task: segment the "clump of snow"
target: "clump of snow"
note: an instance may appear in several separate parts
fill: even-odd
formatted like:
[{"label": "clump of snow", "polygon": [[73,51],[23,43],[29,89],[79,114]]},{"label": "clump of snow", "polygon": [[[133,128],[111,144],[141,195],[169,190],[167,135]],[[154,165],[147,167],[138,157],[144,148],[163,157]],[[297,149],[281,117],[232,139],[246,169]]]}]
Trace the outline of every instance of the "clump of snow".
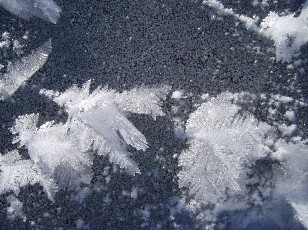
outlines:
[{"label": "clump of snow", "polygon": [[81,204],[92,194],[92,190],[89,187],[85,187],[81,189],[76,196],[75,199],[77,201]]},{"label": "clump of snow", "polygon": [[130,197],[134,199],[137,199],[138,195],[138,187],[133,187],[131,193],[130,192]]},{"label": "clump of snow", "polygon": [[296,122],[296,115],[294,111],[286,111],[285,113],[285,117],[290,121],[292,122]]},{"label": "clump of snow", "polygon": [[282,134],[282,136],[286,136],[291,137],[293,135],[297,128],[297,125],[291,124],[293,125],[289,125],[281,124],[283,125],[279,125],[278,128],[279,130]]},{"label": "clump of snow", "polygon": [[13,195],[9,195],[6,199],[7,203],[10,205],[7,209],[7,213],[8,219],[12,221],[16,219],[17,218],[21,218],[24,222],[27,219],[23,211],[23,204],[17,197]]},{"label": "clump of snow", "polygon": [[290,62],[293,56],[299,55],[301,46],[302,46],[308,42],[308,0],[304,5],[302,10],[299,16],[296,18],[294,13],[292,14],[280,16],[274,12],[270,12],[268,16],[262,21],[261,26],[260,32],[266,36],[270,38],[275,42],[276,52],[276,60],[284,62]]},{"label": "clump of snow", "polygon": [[51,44],[51,40],[48,40],[36,50],[30,54],[26,56],[21,58],[21,60],[15,62],[7,67],[7,72],[2,75],[0,79],[0,100],[3,100],[12,95],[23,83],[29,79],[44,65],[47,60],[52,48]]},{"label": "clump of snow", "polygon": [[61,10],[59,6],[52,0],[22,0],[18,1],[14,0],[0,0],[0,6],[1,6],[12,13],[19,16],[20,17],[29,20],[31,16],[35,16],[47,21],[51,22],[55,24],[56,24],[57,20],[59,19]]},{"label": "clump of snow", "polygon": [[182,98],[183,98],[183,94],[184,92],[180,90],[177,90],[173,92],[171,98],[178,100]]},{"label": "clump of snow", "polygon": [[10,47],[11,43],[11,37],[10,33],[6,32],[4,32],[3,34],[2,32],[2,37],[0,43],[0,49],[2,49],[6,48],[6,49]]},{"label": "clump of snow", "polygon": [[174,129],[174,132],[177,138],[181,140],[185,140],[186,138],[185,130],[183,126],[181,125],[176,125]]}]

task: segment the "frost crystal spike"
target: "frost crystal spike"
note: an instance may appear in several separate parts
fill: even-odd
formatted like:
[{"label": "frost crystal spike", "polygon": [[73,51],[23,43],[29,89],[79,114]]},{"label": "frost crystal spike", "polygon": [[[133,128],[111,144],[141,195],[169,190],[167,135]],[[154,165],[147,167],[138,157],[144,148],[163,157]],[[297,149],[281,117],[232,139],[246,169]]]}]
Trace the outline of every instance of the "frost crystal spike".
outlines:
[{"label": "frost crystal spike", "polygon": [[[150,114],[154,119],[159,115],[163,115],[160,105],[160,100],[165,99],[166,95],[170,88],[165,86],[158,88],[147,89],[143,87],[120,93],[111,90],[99,88],[90,93],[90,80],[82,88],[74,87],[62,93],[45,90],[42,90],[41,93],[52,98],[57,103],[61,106],[64,106],[69,115],[68,123],[66,124],[69,128],[71,133],[78,139],[83,138],[78,142],[83,144],[80,149],[91,149],[95,151],[100,155],[108,155],[110,162],[116,164],[130,174],[141,173],[136,163],[129,157],[130,153],[126,150],[126,146],[130,145],[136,149],[145,151],[148,148],[146,139],[142,133],[126,118],[125,112],[129,112],[143,114]],[[83,127],[82,131],[75,129],[76,126]]]},{"label": "frost crystal spike", "polygon": [[12,64],[7,67],[7,72],[3,74],[0,78],[0,100],[4,100],[8,97],[12,95],[23,83],[29,79],[44,65],[47,60],[52,48],[51,44],[51,40],[48,40],[35,51]]}]

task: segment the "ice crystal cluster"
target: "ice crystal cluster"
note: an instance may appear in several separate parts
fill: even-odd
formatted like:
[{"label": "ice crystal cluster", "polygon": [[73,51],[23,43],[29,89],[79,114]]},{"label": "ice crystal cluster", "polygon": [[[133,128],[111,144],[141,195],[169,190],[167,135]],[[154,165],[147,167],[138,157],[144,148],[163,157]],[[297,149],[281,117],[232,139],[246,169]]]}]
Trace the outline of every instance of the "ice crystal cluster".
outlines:
[{"label": "ice crystal cluster", "polygon": [[[263,209],[264,215],[263,220],[269,214],[267,210],[268,202],[255,199],[255,196],[268,197],[285,200],[294,208],[298,220],[308,227],[307,203],[308,199],[307,188],[307,182],[308,150],[307,141],[298,136],[292,137],[294,132],[279,132],[286,129],[285,124],[271,125],[257,119],[249,112],[243,110],[240,104],[247,103],[247,98],[254,98],[245,93],[238,94],[222,93],[216,97],[210,98],[205,102],[189,117],[186,127],[186,135],[189,142],[189,148],[180,155],[179,163],[182,168],[178,175],[179,179],[179,185],[184,188],[188,188],[188,192],[193,199],[189,203],[191,208],[195,213],[202,205],[215,205],[209,209],[213,211],[211,218],[209,213],[200,215],[201,219],[216,219],[223,211],[240,210],[253,210],[252,206],[259,205]],[[268,185],[258,191],[259,195],[253,195],[251,189],[251,183],[256,185],[260,183],[259,179],[249,177],[252,168],[262,159],[269,159],[278,162],[273,169],[272,186]],[[247,223],[255,221],[257,218],[247,221],[247,217],[239,226],[247,227]],[[285,226],[284,220],[276,221],[278,226]],[[288,128],[294,129],[294,125],[289,125]]]},{"label": "ice crystal cluster", "polygon": [[235,12],[232,8],[226,8],[220,1],[214,0],[204,0],[203,3],[207,5],[216,9],[220,13],[234,16],[238,20],[244,23],[247,28],[256,32],[261,35],[265,36],[274,41],[275,46],[276,50],[276,60],[284,62],[291,62],[293,57],[297,56],[301,53],[300,48],[308,43],[308,1],[305,2],[299,15],[296,16],[295,13],[283,15],[279,15],[279,14],[275,12],[270,12],[259,24],[260,17],[256,15],[252,18],[245,15],[239,14]]},{"label": "ice crystal cluster", "polygon": [[21,59],[14,62],[7,66],[7,70],[0,78],[0,100],[4,100],[13,94],[22,84],[28,80],[44,65],[47,60],[52,48],[51,40],[49,40],[46,42],[37,49],[30,54],[21,58]]},{"label": "ice crystal cluster", "polygon": [[265,157],[269,150],[265,144],[267,136],[271,134],[272,130],[270,126],[263,122],[259,122],[250,114],[239,115],[240,107],[231,103],[232,97],[231,93],[225,93],[215,98],[213,98],[199,107],[197,111],[190,116],[186,126],[186,133],[190,141],[190,148],[180,156],[180,164],[183,168],[179,175],[181,186],[190,186],[190,192],[195,194],[196,198],[208,203],[216,203],[225,197],[225,188],[229,188],[229,194],[245,192],[245,178],[247,171],[245,171],[254,161],[260,158]]},{"label": "ice crystal cluster", "polygon": [[[39,110],[3,116],[2,132],[11,137],[1,137],[1,143],[11,138],[0,156],[0,196],[5,201],[0,203],[10,223],[22,220],[26,227],[63,229],[60,221],[69,222],[62,215],[62,206],[78,205],[76,212],[69,207],[76,229],[91,229],[97,220],[106,223],[105,227],[110,229],[114,221],[121,230],[128,220],[141,225],[124,227],[136,229],[192,229],[196,228],[213,229],[295,229],[308,228],[308,145],[306,119],[299,111],[307,111],[307,93],[303,89],[305,69],[308,62],[306,51],[308,40],[308,1],[304,1],[295,13],[286,9],[283,14],[274,7],[267,12],[263,9],[272,4],[276,6],[278,1],[257,0],[243,1],[204,0],[198,5],[198,1],[187,1],[177,5],[178,9],[172,9],[171,1],[149,1],[145,3],[117,3],[93,1],[76,1],[76,8],[68,5],[65,9],[73,8],[76,12],[65,12],[65,23],[51,27],[54,33],[59,27],[62,32],[56,34],[56,48],[63,47],[69,39],[62,36],[83,33],[75,44],[85,47],[74,47],[73,54],[57,50],[55,57],[47,72],[58,63],[77,63],[72,59],[85,58],[104,59],[101,66],[96,69],[98,78],[93,80],[111,83],[110,88],[104,85],[94,89],[89,75],[83,76],[82,85],[61,85],[67,90],[59,91],[47,89],[54,80],[45,78],[36,81],[36,97],[58,109],[55,120],[50,120]],[[23,97],[16,92],[30,80],[44,66],[52,52],[52,38],[41,43],[30,52],[25,54],[23,49],[28,47],[12,38],[10,32],[3,32],[0,42],[1,61],[0,68],[0,107],[1,113],[12,112],[19,104],[15,102]],[[55,24],[59,21],[61,9],[54,0],[0,0],[0,6],[23,19],[17,20],[21,30],[33,16]],[[228,69],[230,57],[239,57],[241,63],[257,68],[266,66],[266,70],[260,73],[270,80],[251,89],[238,89],[250,78],[259,79],[241,66],[235,66],[234,72]],[[124,72],[131,68],[137,76],[139,67],[154,75],[151,86],[132,86],[141,84],[127,80]],[[235,48],[230,46],[230,55],[217,53],[224,44],[214,42],[222,32],[241,43]],[[187,3],[196,5],[193,12],[182,13],[180,20],[167,20],[186,8]],[[235,7],[238,3],[258,8],[255,15]],[[149,135],[141,130],[144,120],[138,124],[141,117],[151,120]],[[202,27],[203,22],[213,23],[213,37],[208,36]],[[102,16],[99,24],[89,26],[96,31],[84,31],[94,16]],[[54,216],[53,227],[36,225],[35,221],[42,222]],[[240,52],[252,48],[259,51],[255,56],[241,56]],[[31,212],[36,209],[40,211],[46,207],[53,209],[48,210],[35,220]],[[118,42],[132,45],[131,50],[117,49]],[[23,192],[39,187],[43,192],[29,191],[25,200]],[[122,7],[131,10],[133,15],[122,15]],[[258,37],[244,42],[245,33]],[[236,23],[228,31],[221,23]],[[199,52],[203,44],[215,47],[210,49]],[[150,4],[139,11],[132,9],[143,4]],[[181,23],[180,28],[173,24],[161,26],[164,22]],[[44,196],[44,202],[35,200],[39,194]],[[191,15],[195,22],[184,23]],[[186,74],[179,82],[176,74]],[[174,30],[179,40],[172,41]],[[111,89],[115,83],[122,91]],[[24,202],[33,205],[32,209],[25,206]],[[15,58],[8,58],[11,49]],[[124,27],[129,35],[120,33]],[[215,77],[207,76],[212,69]],[[283,73],[288,73],[289,79],[284,79]],[[102,52],[92,49],[98,45]],[[190,29],[181,34],[186,25]],[[68,70],[66,65],[59,74]],[[156,68],[162,64],[164,71]],[[205,31],[211,33],[211,25]],[[164,76],[170,71],[170,79]],[[233,85],[229,89],[225,81]],[[94,9],[91,4],[101,6]],[[158,116],[165,116],[157,122]],[[35,28],[30,32],[39,33]],[[304,121],[298,122],[299,115]],[[23,36],[28,38],[28,30]],[[75,84],[81,79],[73,79]],[[110,30],[114,36],[109,38]],[[85,6],[91,6],[88,12]],[[3,21],[3,27],[9,28]],[[129,177],[129,183],[123,183]],[[66,227],[73,228],[71,223]]]},{"label": "ice crystal cluster", "polygon": [[[11,131],[16,135],[14,142],[21,148],[25,147],[28,151],[29,159],[22,159],[20,154],[16,151],[3,155],[0,164],[2,173],[0,177],[2,194],[11,190],[18,194],[18,189],[28,184],[40,183],[44,188],[48,196],[52,201],[58,189],[74,189],[79,190],[81,185],[90,184],[92,177],[93,154],[107,155],[110,162],[116,165],[133,175],[140,172],[138,164],[130,158],[131,153],[127,151],[126,146],[130,145],[136,149],[144,151],[148,148],[146,138],[126,117],[128,112],[151,115],[154,119],[158,116],[164,115],[159,105],[168,92],[169,87],[147,88],[143,87],[120,93],[104,88],[98,88],[90,93],[90,80],[81,89],[75,86],[62,93],[46,90],[41,90],[42,94],[48,96],[60,106],[64,107],[69,116],[66,123],[55,124],[51,121],[38,127],[39,114],[31,114],[18,117]],[[142,97],[139,95],[147,95]]]}]

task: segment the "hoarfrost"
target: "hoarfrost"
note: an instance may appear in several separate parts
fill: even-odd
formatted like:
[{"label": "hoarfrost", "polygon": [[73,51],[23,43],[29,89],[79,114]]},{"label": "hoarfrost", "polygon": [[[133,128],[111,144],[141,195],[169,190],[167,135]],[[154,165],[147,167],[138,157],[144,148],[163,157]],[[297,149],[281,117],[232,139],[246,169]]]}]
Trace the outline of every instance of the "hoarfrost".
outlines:
[{"label": "hoarfrost", "polygon": [[197,199],[205,203],[219,203],[220,200],[225,198],[226,188],[231,194],[244,192],[245,169],[249,167],[255,160],[266,156],[268,150],[264,144],[266,138],[266,134],[272,131],[270,126],[264,123],[257,121],[251,114],[239,115],[239,111],[240,107],[232,103],[233,96],[229,93],[225,93],[213,98],[199,107],[197,111],[190,116],[186,128],[190,146],[188,150],[181,154],[179,160],[183,170],[179,173],[180,187],[189,187],[189,193],[194,194]]},{"label": "hoarfrost", "polygon": [[281,16],[274,12],[270,12],[270,14],[265,18],[261,24],[260,32],[266,36],[270,38],[275,42],[276,52],[276,61],[290,62],[292,57],[300,54],[300,48],[308,42],[308,1],[306,1],[300,14],[297,18],[294,13],[292,14]]},{"label": "hoarfrost", "polygon": [[[141,93],[148,96],[140,97],[140,92],[136,89],[119,93],[112,90],[103,89],[99,88],[90,93],[90,81],[81,88],[75,86],[62,93],[42,89],[41,94],[47,95],[60,105],[65,107],[69,117],[66,123],[55,124],[52,122],[48,122],[38,127],[39,114],[31,114],[18,117],[15,122],[15,126],[10,130],[15,136],[13,143],[18,143],[20,148],[26,147],[30,158],[29,160],[11,160],[9,165],[19,179],[10,186],[6,187],[2,185],[3,190],[1,194],[9,189],[16,191],[22,186],[42,181],[38,176],[43,177],[43,176],[56,183],[59,189],[64,189],[66,188],[80,190],[82,186],[91,182],[92,176],[93,153],[96,152],[100,155],[108,155],[110,161],[131,174],[140,173],[137,163],[130,157],[131,153],[126,150],[127,145],[130,145],[136,149],[145,151],[148,148],[146,139],[125,116],[125,111],[132,111],[136,107],[137,113],[151,114],[154,118],[158,115],[163,115],[160,105],[160,100],[164,99],[170,87],[154,88],[152,89],[140,88]],[[9,175],[13,175],[10,170],[3,170],[1,178],[5,184],[10,179]],[[17,168],[20,167],[25,168],[26,175],[32,176],[28,179],[19,175],[23,172]],[[6,166],[7,160],[3,160],[2,168]],[[137,107],[130,104],[134,102],[137,102]],[[33,171],[41,173],[37,176]],[[53,198],[50,191],[48,197]],[[6,155],[3,157],[8,157],[11,155]]]},{"label": "hoarfrost", "polygon": [[[148,89],[143,87],[139,89],[135,89],[118,93],[112,90],[98,88],[90,94],[90,80],[81,88],[75,86],[63,93],[55,92],[47,90],[42,90],[41,93],[52,98],[59,106],[64,106],[69,115],[67,124],[76,137],[85,137],[80,141],[84,143],[83,149],[91,149],[90,147],[100,155],[108,155],[110,162],[118,165],[131,174],[139,173],[140,171],[137,165],[129,156],[130,155],[125,149],[128,144],[136,149],[145,151],[148,148],[146,139],[125,116],[125,112],[132,112],[142,114],[150,114],[154,119],[159,115],[163,115],[160,105],[160,101],[164,99],[170,88],[166,86],[159,88]],[[83,126],[84,133],[81,135],[79,129],[73,129],[74,125]]]},{"label": "hoarfrost", "polygon": [[7,215],[9,219],[10,220],[12,221],[16,219],[17,218],[21,218],[24,222],[27,219],[23,211],[23,204],[17,197],[13,195],[9,195],[6,199],[7,203],[11,204],[10,205],[7,209]]},{"label": "hoarfrost", "polygon": [[236,14],[233,9],[229,8],[225,8],[223,4],[216,0],[204,0],[203,3],[215,9],[220,13],[227,15],[232,15],[238,20],[245,24],[246,28],[254,31],[264,36],[273,40],[275,44],[276,50],[276,61],[287,62],[291,62],[293,57],[297,57],[300,53],[300,48],[308,42],[308,0],[304,4],[302,10],[299,16],[295,18],[295,13],[281,16],[274,12],[270,12],[262,21],[260,27],[257,24],[260,18],[258,17],[251,18],[245,15]]},{"label": "hoarfrost", "polygon": [[[295,215],[300,222],[307,227],[308,217],[307,213],[308,195],[307,190],[308,186],[307,182],[308,176],[307,170],[308,162],[308,140],[303,140],[299,137],[292,137],[296,124],[287,125],[283,122],[272,121],[273,126],[257,120],[253,115],[245,111],[241,105],[247,106],[253,97],[243,93],[239,94],[223,93],[216,97],[210,98],[199,107],[188,119],[186,129],[186,135],[188,139],[189,148],[180,155],[179,163],[182,168],[178,175],[180,187],[188,188],[189,201],[188,206],[201,219],[209,225],[215,222],[220,215],[225,212],[245,210],[245,215],[237,220],[236,226],[242,225],[247,226],[254,221],[263,221],[269,218],[283,229],[286,223],[280,211],[281,202],[285,203],[283,209],[293,207]],[[262,172],[259,176],[252,169],[257,167],[257,160],[266,162],[272,166],[271,170]],[[285,110],[294,112],[290,103],[297,103],[294,99],[279,95],[279,99],[284,98],[284,104],[278,104]],[[207,205],[204,211],[201,205]],[[269,106],[274,103],[269,99]],[[259,213],[257,218],[255,213]],[[290,119],[285,120],[289,123]]]},{"label": "hoarfrost", "polygon": [[12,13],[18,16],[27,20],[28,20],[33,16],[35,16],[47,21],[51,22],[55,24],[56,24],[57,20],[59,19],[61,10],[59,6],[52,0],[19,0],[21,1],[13,0],[0,0],[0,6],[1,6]]},{"label": "hoarfrost", "polygon": [[12,64],[7,67],[7,72],[2,75],[0,79],[0,100],[4,100],[8,97],[12,95],[23,83],[29,79],[44,65],[47,60],[52,47],[51,44],[51,40],[48,40],[36,50],[30,54],[24,57]]},{"label": "hoarfrost", "polygon": [[41,184],[44,188],[49,198],[53,200],[55,192],[56,192],[57,188],[53,181],[49,178],[45,176],[39,168],[30,160],[22,160],[21,157],[17,151],[13,151],[15,152],[10,152],[4,155],[0,156],[0,168],[1,172],[0,177],[0,194],[3,194],[7,192],[12,191],[17,195],[19,194],[20,188],[29,185],[33,185],[37,183]]}]

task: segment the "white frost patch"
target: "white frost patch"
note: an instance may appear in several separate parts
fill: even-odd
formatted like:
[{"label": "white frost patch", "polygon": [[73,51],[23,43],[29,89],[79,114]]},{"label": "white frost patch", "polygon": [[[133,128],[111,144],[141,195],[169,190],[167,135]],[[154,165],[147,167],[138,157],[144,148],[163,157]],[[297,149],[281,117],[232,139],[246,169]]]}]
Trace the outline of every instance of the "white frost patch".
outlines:
[{"label": "white frost patch", "polygon": [[251,18],[245,15],[240,15],[235,13],[233,9],[225,8],[224,5],[217,0],[204,0],[203,3],[215,9],[220,13],[227,15],[231,15],[246,25],[246,28],[254,31],[264,36],[273,40],[275,44],[276,50],[276,61],[288,62],[292,62],[292,57],[297,57],[300,53],[300,48],[308,42],[308,1],[303,5],[303,9],[298,17],[295,17],[295,14],[290,14],[281,16],[274,12],[270,12],[268,16],[264,18],[259,28],[257,22],[259,21],[259,17]]},{"label": "white frost patch", "polygon": [[225,199],[225,192],[228,187],[230,194],[236,194],[244,192],[245,174],[245,168],[254,163],[255,160],[265,156],[269,150],[265,145],[266,135],[272,131],[271,127],[265,123],[259,122],[250,114],[246,114],[243,116],[238,115],[240,107],[231,102],[236,96],[229,93],[224,93],[215,98],[213,98],[200,106],[196,112],[192,114],[187,122],[186,133],[189,139],[189,149],[181,154],[179,158],[180,165],[183,169],[179,174],[179,183],[181,187],[188,187],[191,194],[204,203],[219,203],[221,199]]},{"label": "white frost patch", "polygon": [[[21,160],[19,154],[12,155],[7,154],[0,158],[0,168],[2,172],[0,179],[0,194],[10,190],[18,194],[19,188],[28,184],[41,183],[52,200],[57,187],[61,189],[73,189],[80,190],[83,185],[90,184],[92,177],[93,154],[108,155],[111,163],[117,165],[128,173],[134,175],[140,172],[138,165],[131,157],[131,153],[127,149],[128,144],[136,149],[144,151],[148,148],[146,138],[126,117],[127,111],[152,115],[153,118],[163,114],[159,103],[166,98],[169,87],[165,87],[149,89],[145,88],[135,89],[121,93],[110,90],[99,88],[90,93],[90,81],[81,88],[73,87],[62,93],[44,90],[40,92],[50,97],[61,106],[64,106],[69,115],[67,122],[58,124],[49,121],[37,128],[39,116],[35,114],[20,116],[16,119],[15,124],[11,131],[15,136],[13,144],[18,143],[20,148],[26,147],[30,160]],[[83,188],[78,195],[77,199],[82,202],[91,190]],[[57,186],[48,185],[48,181],[55,182]]]},{"label": "white frost patch", "polygon": [[[188,189],[188,202],[187,206],[192,212],[196,213],[197,217],[208,224],[217,222],[217,217],[224,213],[237,210],[246,214],[237,224],[245,226],[257,221],[269,220],[275,222],[279,227],[284,228],[286,223],[281,210],[281,201],[290,204],[294,209],[295,215],[307,228],[308,218],[307,212],[308,196],[307,190],[308,172],[308,140],[303,140],[299,137],[290,138],[297,128],[296,124],[288,125],[274,119],[273,126],[257,120],[254,116],[239,106],[250,102],[254,96],[243,93],[239,94],[223,93],[216,97],[210,98],[199,107],[187,120],[186,133],[188,140],[189,148],[181,153],[178,160],[182,170],[178,173],[180,187]],[[277,105],[287,109],[290,120],[295,120],[292,107],[299,105],[294,99],[278,95],[270,97],[268,106]],[[269,157],[276,162],[272,163],[273,171],[265,171],[263,175],[256,176],[255,171],[256,161],[262,159],[267,162]],[[267,173],[271,173],[272,177],[265,180]],[[258,188],[247,190],[252,185]],[[212,208],[205,208],[209,203]]]},{"label": "white frost patch", "polygon": [[275,42],[276,52],[276,60],[284,62],[290,62],[293,56],[296,56],[300,54],[300,48],[308,42],[308,1],[306,1],[300,14],[297,18],[292,14],[281,16],[274,12],[272,12],[262,21],[261,26],[260,33],[270,38]]},{"label": "white frost patch", "polygon": [[21,218],[24,222],[27,219],[23,211],[23,203],[20,201],[19,201],[17,197],[13,195],[9,195],[6,199],[7,203],[10,205],[7,209],[7,216],[9,220],[13,221],[17,218]]},{"label": "white frost patch", "polygon": [[92,194],[92,190],[88,187],[85,187],[81,189],[76,196],[75,199],[76,200],[81,204]]},{"label": "white frost patch", "polygon": [[275,145],[275,152],[273,152],[273,158],[280,160],[282,162],[281,166],[276,169],[275,174],[276,185],[275,188],[276,193],[285,197],[288,202],[292,205],[296,212],[296,215],[303,224],[308,228],[308,210],[307,206],[308,202],[307,184],[308,178],[308,174],[307,170],[308,166],[308,140],[301,140],[294,143],[288,143],[284,140],[278,140]]},{"label": "white frost patch", "polygon": [[290,121],[292,122],[296,122],[296,115],[294,111],[286,111],[285,113],[285,117]]},{"label": "white frost patch", "polygon": [[295,209],[296,213],[296,218],[297,218],[303,223],[306,228],[308,228],[308,201],[304,202],[298,202],[298,203],[295,201],[291,202],[292,207]]},{"label": "white frost patch", "polygon": [[131,198],[136,199],[137,199],[138,195],[138,187],[133,187],[131,193],[130,194]]},{"label": "white frost patch", "polygon": [[289,125],[281,124],[283,125],[279,125],[278,128],[279,130],[282,134],[282,136],[287,137],[285,136],[290,137],[293,135],[297,128],[297,125],[291,124],[293,125]]},{"label": "white frost patch", "polygon": [[[156,88],[147,88],[143,87],[120,93],[111,90],[99,88],[90,93],[90,88],[91,82],[89,81],[81,88],[73,87],[63,93],[55,92],[42,89],[41,93],[52,98],[59,106],[64,106],[69,115],[67,125],[75,139],[80,139],[79,143],[83,143],[80,149],[97,151],[99,155],[108,155],[110,161],[124,169],[130,174],[141,173],[136,163],[129,157],[130,153],[126,151],[126,146],[130,145],[136,149],[145,151],[148,148],[146,139],[143,134],[139,132],[137,128],[126,118],[126,112],[131,112],[141,114],[150,114],[154,119],[158,116],[164,115],[161,109],[161,100],[165,99],[170,87],[164,86]],[[73,128],[75,126],[78,128]]]},{"label": "white frost patch", "polygon": [[182,98],[183,98],[183,91],[179,90],[177,90],[173,92],[171,98],[178,100]]},{"label": "white frost patch", "polygon": [[180,140],[185,140],[186,138],[185,130],[183,126],[179,124],[175,126],[174,131],[176,137]]},{"label": "white frost patch", "polygon": [[7,67],[7,72],[3,74],[0,78],[0,100],[3,100],[12,95],[23,83],[29,79],[44,65],[47,60],[52,47],[51,44],[51,40],[49,40],[46,42],[36,50],[30,54],[22,58],[18,61],[12,64]]},{"label": "white frost patch", "polygon": [[18,0],[20,1],[14,0],[0,0],[0,6],[1,6],[12,13],[18,16],[27,20],[31,19],[30,18],[30,17],[35,16],[47,21],[51,22],[55,24],[56,24],[57,20],[59,19],[61,10],[59,6],[52,0]]},{"label": "white frost patch", "polygon": [[28,185],[33,185],[37,183],[41,184],[44,188],[49,198],[50,198],[52,201],[57,190],[57,186],[55,184],[52,179],[51,179],[42,172],[40,168],[35,165],[31,160],[22,160],[21,157],[17,151],[13,151],[15,152],[10,152],[4,155],[0,156],[0,195],[10,191],[13,191],[15,195],[18,195],[21,187]]}]

